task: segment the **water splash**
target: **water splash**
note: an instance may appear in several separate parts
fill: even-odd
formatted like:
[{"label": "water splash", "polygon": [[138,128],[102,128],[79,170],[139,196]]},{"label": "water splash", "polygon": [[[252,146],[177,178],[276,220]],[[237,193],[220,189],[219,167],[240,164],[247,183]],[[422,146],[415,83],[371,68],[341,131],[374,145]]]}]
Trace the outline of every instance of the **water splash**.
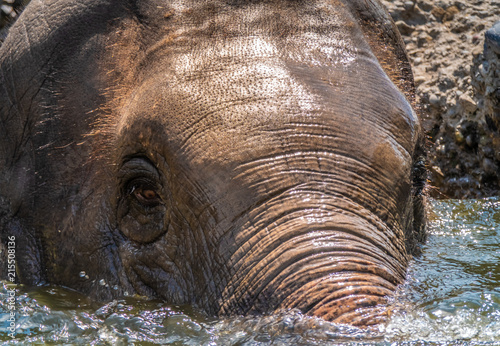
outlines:
[{"label": "water splash", "polygon": [[456,344],[461,342],[472,343],[500,344],[500,265],[500,199],[494,199],[459,201],[453,200],[432,202],[435,215],[431,219],[429,227],[430,238],[423,250],[423,255],[415,260],[410,268],[407,282],[401,287],[396,297],[396,303],[402,306],[396,310],[386,330],[386,340],[402,341],[407,340],[419,341],[431,344],[440,343]]}]

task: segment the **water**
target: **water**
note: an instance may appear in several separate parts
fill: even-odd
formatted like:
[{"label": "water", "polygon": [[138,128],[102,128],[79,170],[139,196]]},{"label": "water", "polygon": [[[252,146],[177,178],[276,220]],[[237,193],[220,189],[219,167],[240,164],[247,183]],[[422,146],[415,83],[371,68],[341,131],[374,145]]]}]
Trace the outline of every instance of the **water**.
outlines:
[{"label": "water", "polygon": [[[135,297],[100,305],[74,292],[54,287],[32,289],[4,284],[0,291],[0,341],[6,344],[35,344],[150,345],[159,344],[182,345],[340,345],[346,344],[371,345],[500,345],[500,198],[464,201],[433,201],[428,243],[424,247],[422,256],[414,260],[410,268],[407,281],[398,291],[392,303],[394,310],[389,323],[377,330],[367,331],[351,327],[334,325],[317,319],[305,317],[298,313],[220,320],[208,318],[185,306],[167,306],[159,301],[150,301]],[[10,287],[15,289],[17,313],[14,340],[9,335],[9,311],[8,296]]]}]

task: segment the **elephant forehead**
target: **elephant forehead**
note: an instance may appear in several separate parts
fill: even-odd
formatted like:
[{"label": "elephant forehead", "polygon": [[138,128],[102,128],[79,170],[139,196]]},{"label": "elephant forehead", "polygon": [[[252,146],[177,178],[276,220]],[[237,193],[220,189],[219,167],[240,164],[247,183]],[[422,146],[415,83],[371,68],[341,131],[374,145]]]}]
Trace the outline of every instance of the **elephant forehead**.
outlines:
[{"label": "elephant forehead", "polygon": [[[306,32],[280,41],[264,35],[241,36],[229,38],[217,38],[196,44],[188,49],[183,49],[178,52],[166,54],[162,61],[156,62],[148,78],[136,87],[129,105],[138,107],[141,118],[147,117],[162,118],[168,128],[188,129],[201,120],[211,120],[230,129],[254,128],[260,125],[275,125],[306,118],[325,110],[324,95],[318,95],[318,88],[325,89],[329,95],[335,92],[330,85],[331,81],[323,77],[333,74],[347,76],[348,67],[354,63],[356,51],[349,39],[341,37],[341,32],[328,35]],[[173,36],[182,37],[184,33],[180,32]],[[128,118],[121,123],[130,123]],[[152,51],[158,51],[157,46]]]},{"label": "elephant forehead", "polygon": [[[204,47],[193,52],[180,55],[176,60],[174,67],[174,77],[176,81],[171,87],[169,91],[175,94],[175,98],[183,101],[191,105],[199,105],[208,114],[216,114],[224,125],[230,127],[244,123],[251,127],[264,123],[272,122],[276,120],[283,121],[287,115],[306,115],[312,111],[317,103],[313,94],[301,81],[291,75],[276,46],[268,40],[257,36],[235,38],[230,40],[216,41],[208,47]],[[275,114],[280,114],[281,118],[276,118]]]},{"label": "elephant forehead", "polygon": [[[181,45],[174,49],[166,49],[173,43],[170,39],[152,49],[157,55],[159,48],[170,51],[153,65],[147,75],[135,89],[119,123],[119,131],[135,126],[143,135],[139,136],[150,143],[143,143],[146,147],[167,145],[170,149],[197,158],[207,158],[200,153],[212,152],[211,157],[232,155],[259,156],[258,148],[266,149],[279,147],[289,150],[293,143],[311,142],[310,147],[303,150],[328,150],[344,142],[351,143],[352,136],[371,140],[369,145],[360,145],[359,150],[371,157],[375,144],[390,132],[400,133],[402,121],[407,128],[414,121],[403,106],[407,105],[411,114],[411,108],[362,45],[356,48],[348,35],[342,35],[346,29],[340,29],[330,35],[308,32],[301,33],[281,40],[260,34],[224,38],[218,37],[204,41],[198,41],[187,49]],[[321,133],[310,134],[311,125],[321,127]],[[185,37],[185,33],[179,31],[171,37]],[[152,129],[142,125],[151,119]],[[154,141],[151,133],[160,136]],[[301,133],[305,135],[292,137],[288,136]],[[335,136],[338,144],[331,141]],[[290,138],[285,142],[284,135]]]}]

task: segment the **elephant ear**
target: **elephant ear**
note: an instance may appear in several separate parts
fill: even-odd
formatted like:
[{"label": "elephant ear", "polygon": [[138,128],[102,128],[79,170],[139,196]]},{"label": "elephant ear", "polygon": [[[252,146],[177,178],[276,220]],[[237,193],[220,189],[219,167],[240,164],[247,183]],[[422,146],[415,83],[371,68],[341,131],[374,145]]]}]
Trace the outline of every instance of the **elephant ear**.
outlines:
[{"label": "elephant ear", "polygon": [[[0,48],[0,242],[0,279],[31,284],[37,284],[41,282],[40,249],[27,219],[23,215],[29,216],[33,212],[35,177],[35,152],[32,139],[32,130],[36,120],[31,110],[35,108],[34,102],[37,92],[41,89],[39,79],[43,78],[42,72],[39,68],[40,64],[36,59],[36,52],[31,50],[28,42],[35,37],[27,35],[26,27],[18,21],[10,28],[8,36]],[[16,266],[16,273],[8,270],[12,256],[8,257],[8,249],[15,255]],[[11,248],[15,244],[15,254]]]},{"label": "elephant ear", "polygon": [[408,58],[404,42],[392,18],[385,7],[377,0],[351,0],[345,2],[355,17],[359,19],[359,23],[365,37],[373,52],[380,64],[392,81],[405,95],[407,99],[415,109],[415,89],[413,75],[410,62]]},{"label": "elephant ear", "polygon": [[[68,19],[71,11],[75,11],[75,6],[70,6],[62,1],[56,2],[51,6],[47,6],[47,2],[40,0],[33,0],[9,30],[8,36],[0,47],[0,241],[0,279],[7,279],[7,250],[9,239],[15,236],[16,254],[16,281],[27,284],[39,284],[42,280],[40,235],[33,224],[36,198],[47,177],[41,169],[52,161],[39,153],[49,135],[40,129],[40,125],[51,122],[51,110],[56,108],[54,104],[41,103],[42,95],[55,94],[50,86],[56,60],[70,45],[64,45],[64,37],[72,37],[72,32],[64,22],[72,22]],[[52,125],[51,134],[57,135],[56,130]]]},{"label": "elephant ear", "polygon": [[[69,107],[65,101],[65,92],[73,87],[75,95],[85,94],[81,91],[89,85],[92,76],[84,72],[98,70],[85,54],[99,55],[90,48],[104,46],[105,35],[109,30],[111,20],[125,12],[124,2],[119,0],[89,0],[81,2],[69,0],[46,1],[42,0],[32,0],[10,29],[7,37],[0,48],[0,249],[0,279],[6,279],[8,237],[16,236],[16,266],[19,283],[36,284],[44,280],[44,271],[48,235],[41,225],[52,211],[53,204],[43,202],[56,200],[65,187],[64,183],[55,182],[54,176],[61,176],[68,162],[55,159],[54,148],[58,148],[60,156],[71,158],[71,163],[76,162],[75,155],[69,152],[74,146],[83,152],[85,146],[72,145],[75,137],[88,128],[94,119],[90,117],[94,108],[92,101],[100,97],[101,89],[97,87],[92,95],[82,99],[79,104]],[[77,75],[82,79],[75,82],[67,77],[73,75],[70,71],[84,71]],[[90,109],[84,108],[82,104],[89,105]]]}]

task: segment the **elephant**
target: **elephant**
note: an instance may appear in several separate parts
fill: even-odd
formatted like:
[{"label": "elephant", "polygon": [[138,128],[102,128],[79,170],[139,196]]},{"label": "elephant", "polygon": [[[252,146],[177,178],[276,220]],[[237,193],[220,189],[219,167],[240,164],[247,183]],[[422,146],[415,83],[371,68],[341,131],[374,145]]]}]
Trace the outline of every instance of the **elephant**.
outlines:
[{"label": "elephant", "polygon": [[408,265],[425,240],[425,138],[415,103],[412,71],[401,36],[385,7],[375,0],[32,0],[11,28],[0,50],[0,278],[27,285],[58,285],[77,291],[100,303],[133,294],[160,299],[170,304],[187,304],[209,316],[256,315],[290,310],[336,323],[367,327],[386,322],[390,311],[388,300],[405,278]]}]

